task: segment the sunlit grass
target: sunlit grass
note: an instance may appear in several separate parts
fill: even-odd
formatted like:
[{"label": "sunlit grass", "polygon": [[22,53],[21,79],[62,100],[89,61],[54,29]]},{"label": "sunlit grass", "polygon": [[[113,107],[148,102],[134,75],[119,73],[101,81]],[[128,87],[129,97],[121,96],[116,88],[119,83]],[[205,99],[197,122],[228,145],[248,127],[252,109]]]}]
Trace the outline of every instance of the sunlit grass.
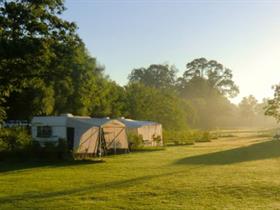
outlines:
[{"label": "sunlit grass", "polygon": [[280,209],[280,141],[271,141],[264,137],[259,137],[253,132],[251,137],[245,134],[238,137],[224,138],[205,143],[199,143],[189,146],[169,147],[164,150],[130,153],[132,154],[106,157],[102,163],[94,163],[82,162],[77,164],[69,163],[21,163],[14,164],[0,163],[0,209],[141,209],[248,209]]}]

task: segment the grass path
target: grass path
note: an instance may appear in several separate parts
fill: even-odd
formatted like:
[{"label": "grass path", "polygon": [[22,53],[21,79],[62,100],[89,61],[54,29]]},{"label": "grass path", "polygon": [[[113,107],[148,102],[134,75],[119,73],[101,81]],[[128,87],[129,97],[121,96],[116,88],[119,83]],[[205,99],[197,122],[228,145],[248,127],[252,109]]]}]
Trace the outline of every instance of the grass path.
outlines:
[{"label": "grass path", "polygon": [[41,163],[24,163],[18,164],[0,163],[0,209],[107,209],[175,209],[239,209],[280,209],[280,141],[271,141],[263,138],[246,135],[236,137],[220,139],[207,143],[201,143],[191,146],[169,147],[165,150],[152,152],[134,153],[105,158],[105,162],[93,164],[87,163],[81,164],[59,163],[55,164]]}]

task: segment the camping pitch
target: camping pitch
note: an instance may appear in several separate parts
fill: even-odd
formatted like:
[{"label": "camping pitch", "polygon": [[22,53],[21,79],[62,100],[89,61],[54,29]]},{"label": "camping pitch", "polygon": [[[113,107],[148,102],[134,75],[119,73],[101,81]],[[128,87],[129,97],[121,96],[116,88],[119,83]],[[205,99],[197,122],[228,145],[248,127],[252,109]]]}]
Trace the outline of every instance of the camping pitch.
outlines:
[{"label": "camping pitch", "polygon": [[34,117],[32,120],[32,137],[43,145],[47,142],[51,142],[56,143],[60,139],[65,139],[67,143],[69,149],[73,150],[76,155],[80,155],[95,156],[110,153],[128,152],[128,143],[125,129],[125,125],[121,122],[117,120],[113,120],[105,118],[95,118],[75,116],[68,114],[59,116],[46,116]]}]

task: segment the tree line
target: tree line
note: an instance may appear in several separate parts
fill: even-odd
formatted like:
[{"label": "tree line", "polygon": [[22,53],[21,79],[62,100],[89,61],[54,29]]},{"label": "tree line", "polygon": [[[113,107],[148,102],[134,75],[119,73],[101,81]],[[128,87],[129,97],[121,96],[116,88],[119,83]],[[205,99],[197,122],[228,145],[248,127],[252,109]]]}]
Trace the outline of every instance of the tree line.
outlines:
[{"label": "tree line", "polygon": [[5,0],[0,2],[0,120],[9,119],[30,119],[35,115],[57,115],[63,113],[72,113],[76,115],[87,115],[97,117],[124,117],[142,120],[151,120],[159,122],[167,129],[177,130],[191,128],[210,128],[254,125],[271,124],[271,120],[264,118],[264,107],[272,101],[258,103],[253,96],[245,97],[239,105],[232,104],[229,99],[238,95],[239,89],[233,80],[233,71],[217,61],[204,58],[198,58],[186,63],[186,67],[182,76],[178,76],[178,71],[175,66],[164,64],[151,64],[150,66],[132,69],[128,77],[128,85],[120,86],[106,75],[105,68],[97,64],[97,60],[89,54],[82,40],[77,33],[77,27],[75,23],[62,19],[61,15],[65,9],[63,0]]}]

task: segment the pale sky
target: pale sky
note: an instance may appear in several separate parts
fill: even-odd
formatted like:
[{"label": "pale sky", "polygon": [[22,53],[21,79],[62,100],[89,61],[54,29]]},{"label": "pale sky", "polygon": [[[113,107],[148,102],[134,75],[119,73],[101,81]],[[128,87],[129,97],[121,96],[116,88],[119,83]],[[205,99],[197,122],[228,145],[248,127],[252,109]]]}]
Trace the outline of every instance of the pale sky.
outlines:
[{"label": "pale sky", "polygon": [[271,86],[280,82],[280,0],[271,1],[227,0],[222,1],[182,0],[66,0],[67,9],[64,15],[65,19],[76,22],[79,27],[78,32],[92,56],[96,57],[100,63],[106,65],[106,73],[114,80],[124,86],[127,82],[127,77],[133,68],[146,67],[151,64],[164,63],[174,64],[179,70],[179,77],[184,72],[186,63],[195,58],[203,57],[216,60],[233,70],[234,80],[240,88],[240,95],[231,101],[238,103],[242,97],[252,94],[258,99],[272,96]]}]

